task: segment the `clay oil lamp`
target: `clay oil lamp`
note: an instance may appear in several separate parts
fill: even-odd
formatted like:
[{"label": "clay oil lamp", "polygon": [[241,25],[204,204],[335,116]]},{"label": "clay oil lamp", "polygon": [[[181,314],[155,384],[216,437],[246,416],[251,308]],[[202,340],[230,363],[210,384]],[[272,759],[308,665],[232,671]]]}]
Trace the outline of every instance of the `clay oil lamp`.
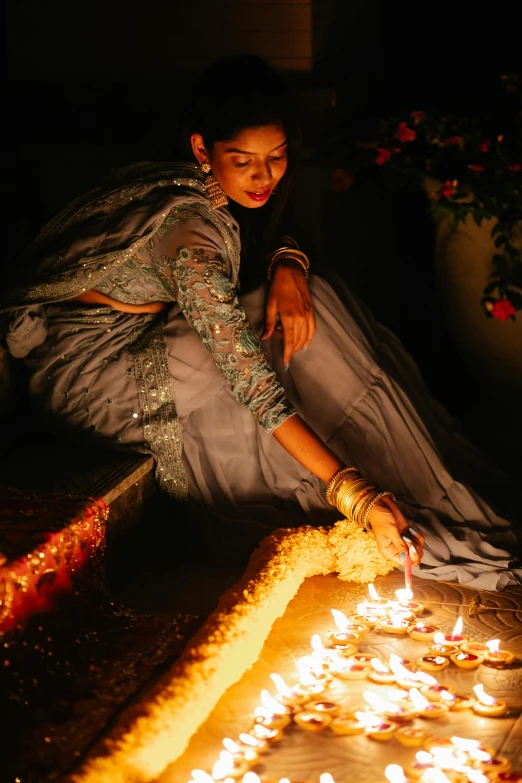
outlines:
[{"label": "clay oil lamp", "polygon": [[451,634],[444,635],[444,643],[450,645],[460,647],[464,643],[468,641],[467,637],[462,635],[463,622],[462,617],[459,617],[456,622]]},{"label": "clay oil lamp", "polygon": [[429,672],[438,672],[443,670],[450,665],[449,659],[444,656],[436,655],[428,655],[419,659],[417,663],[421,670]]},{"label": "clay oil lamp", "polygon": [[325,648],[318,634],[313,634],[311,641],[312,652],[310,657],[311,661],[309,663],[311,672],[317,677],[321,673],[327,674],[331,677],[330,672],[337,664],[339,660],[339,653],[335,650]]},{"label": "clay oil lamp", "polygon": [[362,722],[357,718],[356,718],[354,713],[346,713],[334,718],[333,719],[330,724],[330,729],[335,733],[341,735],[352,736],[364,733],[366,728],[366,724]]},{"label": "clay oil lamp", "polygon": [[[219,760],[213,765],[211,776],[211,780],[217,783],[228,783],[229,780],[238,780],[243,777],[248,770],[250,765],[242,759],[234,759],[234,755],[225,750],[221,751]],[[194,770],[192,774],[194,778]]]},{"label": "clay oil lamp", "polygon": [[391,669],[395,676],[397,684],[402,688],[408,689],[412,687],[415,687],[419,684],[414,673],[404,667],[400,662],[400,658],[392,653],[389,658],[389,664]]},{"label": "clay oil lamp", "polygon": [[497,774],[492,778],[495,783],[522,783],[522,771],[515,771],[511,770],[509,771],[501,772]]},{"label": "clay oil lamp", "polygon": [[484,661],[484,657],[481,655],[468,652],[464,652],[460,650],[460,651],[451,655],[450,659],[457,667],[465,669],[477,669]]},{"label": "clay oil lamp", "polygon": [[423,613],[424,609],[423,604],[413,600],[413,592],[407,588],[395,591],[399,606],[406,609],[414,615],[417,616]]},{"label": "clay oil lamp", "polygon": [[485,662],[489,664],[498,665],[508,665],[514,662],[515,656],[512,652],[498,649],[501,641],[497,639],[486,642],[486,646],[489,650],[484,655]]},{"label": "clay oil lamp", "polygon": [[322,715],[328,715],[332,718],[338,716],[341,710],[341,706],[337,702],[322,700],[315,701],[309,702],[303,707],[306,712],[313,711],[317,712]]},{"label": "clay oil lamp", "polygon": [[409,726],[403,726],[396,732],[395,737],[400,744],[407,747],[419,747],[423,745],[428,736],[427,732],[422,729]]},{"label": "clay oil lamp", "polygon": [[369,583],[368,586],[369,598],[360,604],[358,606],[358,613],[372,617],[384,617],[392,607],[391,603],[389,600],[381,598],[374,587],[373,583]]},{"label": "clay oil lamp", "polygon": [[441,631],[434,634],[433,643],[429,650],[429,655],[442,655],[449,658],[451,654],[458,652],[459,647],[455,644],[450,644],[445,641],[446,637]]},{"label": "clay oil lamp", "polygon": [[[259,755],[266,751],[269,745],[267,738],[258,737],[250,733],[241,733],[236,742],[240,749],[246,750],[249,748],[256,752]],[[259,725],[258,729],[263,729],[263,727]],[[264,730],[268,732],[270,730]]]},{"label": "clay oil lamp", "polygon": [[358,665],[364,666],[368,671],[373,668],[372,663],[372,658],[375,657],[370,654],[356,653],[349,657],[347,660],[353,662]]},{"label": "clay oil lamp", "polygon": [[326,687],[330,684],[332,677],[330,673],[316,657],[310,656],[304,656],[295,662],[297,668],[299,673],[300,683],[295,690],[299,693],[307,694],[310,696],[317,695],[323,692]]},{"label": "clay oil lamp", "polygon": [[284,706],[288,709],[304,703],[308,700],[309,696],[298,691],[290,688],[288,686],[280,675],[276,673],[271,673],[270,677],[274,683],[277,689],[276,699]]},{"label": "clay oil lamp", "polygon": [[472,697],[451,693],[446,690],[440,691],[440,700],[449,707],[450,710],[456,712],[471,709],[475,701]]},{"label": "clay oil lamp", "polygon": [[279,740],[282,736],[282,730],[271,728],[263,725],[257,722],[248,733],[251,736],[257,740],[270,744]]},{"label": "clay oil lamp", "polygon": [[409,700],[396,703],[383,699],[379,696],[371,691],[365,691],[362,696],[370,706],[373,713],[388,720],[394,721],[398,723],[403,723],[413,721],[419,714],[412,706]]},{"label": "clay oil lamp", "polygon": [[432,625],[426,625],[421,621],[417,621],[416,623],[408,628],[408,634],[411,639],[428,643],[433,641],[434,635],[439,632],[439,627]]},{"label": "clay oil lamp", "polygon": [[337,630],[337,631],[331,634],[329,638],[331,644],[335,646],[344,642],[342,635],[345,634],[352,637],[347,640],[347,643],[357,644],[360,639],[367,635],[370,629],[367,623],[361,622],[354,622],[348,619],[344,613],[333,608],[331,611]]},{"label": "clay oil lamp", "polygon": [[468,641],[461,645],[460,649],[465,652],[469,652],[473,654],[478,654],[483,656],[489,652],[489,649],[485,643],[474,641]]},{"label": "clay oil lamp", "polygon": [[308,711],[304,711],[294,714],[294,721],[303,729],[312,732],[319,732],[328,726],[332,722],[332,717],[327,714],[321,714],[315,710]]},{"label": "clay oil lamp", "polygon": [[345,680],[351,680],[366,679],[369,669],[367,665],[358,662],[351,657],[347,659],[339,659],[339,662],[331,670],[333,675],[337,678]]},{"label": "clay oil lamp", "polygon": [[409,697],[420,717],[428,719],[439,719],[445,717],[449,711],[448,707],[440,701],[434,703],[425,698],[417,688],[412,688],[409,692]]},{"label": "clay oil lamp", "polygon": [[372,658],[371,661],[372,669],[368,670],[368,678],[372,681],[379,684],[391,684],[395,683],[395,675],[390,669],[377,658]]},{"label": "clay oil lamp", "polygon": [[507,710],[507,705],[503,702],[485,693],[484,688],[482,684],[478,684],[473,687],[473,689],[477,697],[477,700],[472,708],[474,712],[483,717],[498,717],[504,714]]},{"label": "clay oil lamp", "polygon": [[425,743],[424,742],[424,747],[429,753],[435,747],[452,748],[454,747],[453,738],[446,737],[433,735],[429,735]]},{"label": "clay oil lamp", "polygon": [[386,778],[389,783],[408,783],[408,781],[401,766],[396,764],[389,764],[385,769],[384,773]]},{"label": "clay oil lamp", "polygon": [[496,755],[495,749],[490,746],[482,745],[479,740],[473,740],[456,736],[452,736],[449,741],[460,751],[467,763],[471,763],[472,759],[471,752],[482,751],[491,757]]},{"label": "clay oil lamp", "polygon": [[473,760],[473,767],[479,770],[489,777],[497,773],[504,772],[511,769],[511,763],[506,757],[500,756],[493,756],[486,752],[479,749],[469,751],[469,754]]},{"label": "clay oil lamp", "polygon": [[402,617],[397,613],[393,612],[386,618],[382,618],[379,622],[378,627],[381,632],[396,635],[406,635],[410,626],[410,620]]},{"label": "clay oil lamp", "polygon": [[[259,750],[252,745],[241,742],[238,743],[229,738],[224,738],[223,743],[226,752],[231,754],[235,762],[243,761],[250,766],[252,766],[259,756]],[[265,742],[265,747],[268,745]],[[256,741],[250,737],[254,742]]]},{"label": "clay oil lamp", "polygon": [[444,685],[439,683],[433,684],[425,684],[420,689],[420,693],[431,702],[437,702],[441,701],[447,704],[447,695],[443,700],[442,693],[447,694],[453,694],[454,690],[451,686]]},{"label": "clay oil lamp", "polygon": [[407,777],[413,780],[420,780],[425,773],[434,768],[434,760],[431,753],[424,751],[418,751],[415,755],[415,760],[406,770]]},{"label": "clay oil lamp", "polygon": [[378,622],[378,617],[374,614],[368,614],[367,611],[366,602],[362,602],[357,605],[357,614],[350,618],[351,622],[355,625],[366,625],[369,630],[375,628]]},{"label": "clay oil lamp", "polygon": [[261,699],[262,707],[256,707],[254,711],[255,719],[255,723],[259,724],[267,728],[274,729],[281,732],[290,722],[290,717],[289,712],[285,706],[271,696],[267,690],[263,689],[261,692]]},{"label": "clay oil lamp", "polygon": [[390,741],[398,728],[397,724],[391,721],[383,721],[380,717],[371,715],[364,712],[357,711],[354,716],[361,722],[365,724],[365,734],[372,739],[383,742]]}]

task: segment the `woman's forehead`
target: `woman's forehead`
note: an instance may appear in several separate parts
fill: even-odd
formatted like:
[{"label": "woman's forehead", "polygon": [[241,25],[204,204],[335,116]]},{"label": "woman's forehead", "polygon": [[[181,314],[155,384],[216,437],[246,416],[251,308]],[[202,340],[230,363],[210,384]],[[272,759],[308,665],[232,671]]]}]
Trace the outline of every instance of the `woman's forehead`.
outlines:
[{"label": "woman's forehead", "polygon": [[224,152],[234,153],[265,154],[283,149],[286,142],[286,135],[283,128],[277,125],[266,125],[253,128],[247,128],[242,130],[231,139],[223,142],[219,142]]}]

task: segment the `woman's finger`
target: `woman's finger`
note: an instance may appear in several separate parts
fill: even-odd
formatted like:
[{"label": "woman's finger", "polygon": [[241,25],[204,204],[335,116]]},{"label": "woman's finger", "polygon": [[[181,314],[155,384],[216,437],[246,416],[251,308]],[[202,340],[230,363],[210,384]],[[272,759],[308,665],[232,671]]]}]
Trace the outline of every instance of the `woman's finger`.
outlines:
[{"label": "woman's finger", "polygon": [[266,319],[265,330],[262,338],[263,340],[267,339],[273,334],[276,323],[277,313],[277,302],[274,296],[269,295],[266,307]]}]

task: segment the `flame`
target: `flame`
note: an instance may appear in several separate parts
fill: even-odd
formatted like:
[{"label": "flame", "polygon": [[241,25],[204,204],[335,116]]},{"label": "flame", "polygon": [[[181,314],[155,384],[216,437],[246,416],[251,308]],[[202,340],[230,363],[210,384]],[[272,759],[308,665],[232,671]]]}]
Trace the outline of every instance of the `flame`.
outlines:
[{"label": "flame", "polygon": [[434,634],[433,640],[436,645],[444,645],[445,643],[445,636],[442,632],[438,632]]},{"label": "flame", "polygon": [[341,611],[335,609],[331,609],[334,620],[336,626],[340,632],[344,632],[351,628],[353,628],[353,624],[349,621],[346,615]]},{"label": "flame", "polygon": [[479,700],[482,704],[486,705],[491,706],[495,704],[497,700],[493,697],[485,693],[483,684],[478,684],[473,687],[473,689]]},{"label": "flame", "polygon": [[449,704],[453,704],[451,703],[455,702],[457,697],[453,694],[452,694],[448,691],[444,690],[440,692],[440,696],[443,701],[448,703]]},{"label": "flame", "polygon": [[453,736],[449,738],[453,744],[458,748],[463,751],[468,751],[471,749],[477,749],[480,745],[480,741],[463,738],[457,736]]},{"label": "flame", "polygon": [[[248,745],[253,747],[257,747],[259,745],[259,741],[257,739],[246,733],[243,733],[239,735],[239,739],[244,745]],[[261,727],[259,728],[263,728],[265,727]]]},{"label": "flame", "polygon": [[226,738],[223,740],[223,744],[226,750],[232,753],[236,753],[240,751],[240,746],[231,739],[230,738]]},{"label": "flame", "polygon": [[371,663],[376,672],[386,674],[390,673],[390,669],[383,664],[378,658],[372,658]]},{"label": "flame", "polygon": [[369,594],[371,599],[375,601],[380,601],[381,599],[374,586],[372,582],[368,584],[368,588]]},{"label": "flame", "polygon": [[413,678],[424,685],[438,685],[438,680],[434,677],[425,672],[420,671],[411,675]]},{"label": "flame", "polygon": [[282,677],[276,673],[271,673],[270,677],[274,683],[280,695],[284,697],[291,698],[292,696],[292,692],[290,688],[286,684]]},{"label": "flame", "polygon": [[405,668],[400,662],[401,659],[396,654],[390,654],[389,661],[390,667],[395,676],[402,679],[415,679],[415,675],[410,671]]},{"label": "flame", "polygon": [[243,776],[242,783],[261,783],[261,780],[259,776],[255,773],[251,771],[249,771]]},{"label": "flame", "polygon": [[291,783],[291,781],[287,778],[283,778],[279,780],[279,783]]},{"label": "flame", "polygon": [[255,724],[251,730],[256,734],[258,738],[263,739],[270,737],[274,735],[275,731],[259,724]]},{"label": "flame", "polygon": [[420,711],[424,710],[429,707],[430,703],[420,692],[417,688],[411,688],[409,691],[409,697],[416,709]]},{"label": "flame", "polygon": [[385,776],[390,783],[407,783],[403,768],[399,765],[395,764],[389,764],[385,769]]},{"label": "flame", "polygon": [[286,708],[279,702],[271,696],[269,692],[265,688],[261,692],[261,702],[265,708],[271,711],[271,714],[279,714],[281,715],[286,713]]},{"label": "flame", "polygon": [[425,765],[429,764],[434,760],[430,752],[424,751],[419,751],[414,755],[419,764]]},{"label": "flame", "polygon": [[468,751],[470,757],[477,761],[488,761],[492,759],[491,755],[486,751],[482,750],[479,748],[474,748]]},{"label": "flame", "polygon": [[426,783],[451,783],[450,779],[442,772],[442,770],[435,768],[426,770],[424,774],[423,779]]},{"label": "flame", "polygon": [[415,630],[423,630],[425,627],[424,623],[421,621],[417,621],[415,625]]},{"label": "flame", "polygon": [[397,713],[401,710],[399,707],[391,702],[387,701],[371,691],[364,691],[363,696],[366,701],[379,713]]},{"label": "flame", "polygon": [[388,691],[388,699],[389,699],[395,702],[399,702],[404,700],[408,698],[408,692],[404,690],[400,689],[394,689]]},{"label": "flame", "polygon": [[467,777],[470,783],[489,783],[489,778],[483,774],[480,770],[474,769],[467,766],[461,766],[458,771],[463,772]]},{"label": "flame", "polygon": [[193,769],[191,773],[193,780],[197,783],[214,783],[213,778],[207,773],[202,770],[198,769]]},{"label": "flame", "polygon": [[406,588],[395,591],[395,594],[398,600],[401,604],[406,605],[410,602],[413,597],[413,593],[410,589]]},{"label": "flame", "polygon": [[456,622],[452,632],[452,636],[460,636],[463,628],[463,621],[462,617],[459,617]]},{"label": "flame", "polygon": [[459,764],[459,759],[455,755],[453,749],[445,747],[432,747],[431,753],[434,758],[436,763],[441,767],[447,769],[455,769]]},{"label": "flame", "polygon": [[366,616],[367,607],[365,601],[361,603],[357,604],[357,614],[362,616]]},{"label": "flame", "polygon": [[391,615],[391,624],[393,628],[402,628],[404,622],[402,617],[398,614],[395,613]]},{"label": "flame", "polygon": [[220,754],[220,759],[216,761],[212,769],[212,778],[215,780],[219,780],[226,777],[234,768],[234,762],[232,754],[227,751],[222,751]]},{"label": "flame", "polygon": [[496,640],[491,640],[486,642],[486,646],[487,646],[491,653],[498,653],[499,651],[500,640],[498,639],[494,639]]},{"label": "flame", "polygon": [[322,773],[320,776],[320,783],[335,783],[334,779],[330,773]]},{"label": "flame", "polygon": [[310,670],[310,666],[311,660],[310,656],[304,656],[295,662],[299,673],[299,677],[302,685],[307,686],[313,685],[315,683],[315,679]]},{"label": "flame", "polygon": [[367,727],[375,727],[380,726],[382,722],[381,718],[374,716],[372,716],[367,713],[360,711],[355,711],[355,717],[359,723]]}]

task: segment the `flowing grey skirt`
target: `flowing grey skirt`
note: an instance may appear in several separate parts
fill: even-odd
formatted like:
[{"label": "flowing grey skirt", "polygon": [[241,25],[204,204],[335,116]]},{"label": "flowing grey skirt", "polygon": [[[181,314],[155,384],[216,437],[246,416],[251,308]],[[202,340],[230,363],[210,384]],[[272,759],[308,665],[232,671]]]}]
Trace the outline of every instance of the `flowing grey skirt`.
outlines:
[{"label": "flowing grey skirt", "polygon": [[[454,420],[430,397],[414,363],[397,339],[357,302],[341,282],[334,291],[324,279],[312,275],[310,285],[317,327],[311,346],[292,357],[287,373],[282,366],[282,341],[275,335],[264,343],[268,359],[298,412],[344,463],[356,465],[367,478],[393,492],[404,515],[426,538],[425,556],[416,576],[458,582],[474,588],[498,590],[508,585],[522,584],[522,566],[516,560],[520,550],[515,518],[517,508],[514,488],[461,434]],[[262,430],[249,412],[237,402],[206,349],[182,315],[173,308],[164,326],[181,430],[183,456],[191,502],[196,504],[212,535],[252,546],[277,527],[334,523],[340,515],[325,502],[325,485],[288,455],[272,436]],[[142,448],[144,440],[132,361],[125,346],[136,327],[134,317],[116,315],[104,331],[104,345],[86,341],[81,330],[72,335],[65,316],[50,318],[47,342],[28,356],[34,395],[72,434],[100,436],[123,447]],[[263,287],[241,298],[251,324],[260,334],[263,329],[266,291]],[[77,356],[74,340],[82,338],[82,352],[61,376],[58,371],[62,350]],[[491,509],[508,509],[504,519]],[[48,342],[54,346],[49,358]]]}]

